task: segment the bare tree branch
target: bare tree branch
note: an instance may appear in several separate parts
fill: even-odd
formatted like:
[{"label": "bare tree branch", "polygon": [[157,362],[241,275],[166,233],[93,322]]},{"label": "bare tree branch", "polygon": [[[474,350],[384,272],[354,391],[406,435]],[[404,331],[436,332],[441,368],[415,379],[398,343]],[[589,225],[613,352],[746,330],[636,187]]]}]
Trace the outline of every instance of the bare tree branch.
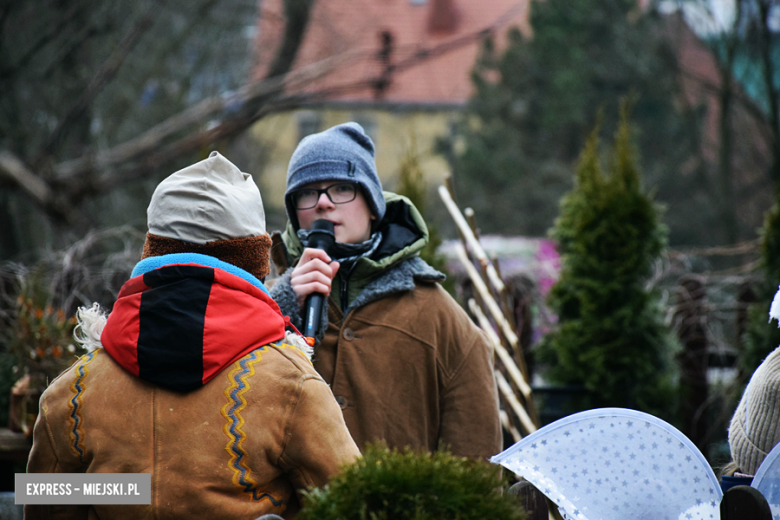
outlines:
[{"label": "bare tree branch", "polygon": [[[149,65],[148,68],[151,78],[156,74],[162,74],[163,70],[166,66],[165,61],[172,55],[181,50],[189,40],[200,28],[195,24],[191,24],[177,33],[176,37],[169,41],[163,42],[164,46],[160,50],[152,61],[148,61]],[[195,19],[208,19],[211,15],[212,10],[223,0],[204,0],[198,7],[194,16]],[[124,108],[121,113],[117,113],[116,121],[112,124],[121,124],[118,122],[132,117],[132,112],[135,108],[132,104],[128,104]]]},{"label": "bare tree branch", "polygon": [[[105,151],[58,163],[53,166],[53,177],[50,183],[9,153],[0,150],[0,180],[4,177],[25,191],[50,214],[68,219],[76,211],[76,202],[88,193],[106,192],[125,182],[147,175],[163,164],[222,139],[238,135],[255,122],[269,113],[293,108],[342,93],[371,87],[376,78],[368,78],[310,92],[306,90],[316,80],[338,71],[343,66],[374,57],[374,51],[352,51],[331,57],[303,68],[246,85],[239,90],[206,99],[159,124],[135,138]],[[417,52],[393,65],[392,73],[418,66],[429,60],[481,40],[503,25],[511,10],[486,28]],[[165,142],[195,125],[200,125],[215,118],[217,122],[207,127],[193,130],[173,142]],[[52,197],[51,193],[60,193],[60,198]]]},{"label": "bare tree branch", "polygon": [[[758,128],[767,144],[770,145],[774,137],[768,122],[766,113],[741,89],[733,91],[734,99],[757,123]],[[721,86],[709,79],[703,76],[687,70],[681,69],[678,71],[683,76],[696,82],[706,91],[719,96],[721,90]]]},{"label": "bare tree branch", "polygon": [[236,111],[252,100],[280,93],[286,90],[294,90],[332,72],[355,57],[354,52],[333,57],[284,75],[249,84],[236,91],[208,98],[153,127],[140,136],[94,156],[85,156],[78,159],[63,162],[55,165],[54,170],[57,180],[65,180],[80,176],[92,171],[103,171],[123,162],[130,161],[159,147],[162,141],[194,124],[200,123],[223,111]]},{"label": "bare tree branch", "polygon": [[[39,36],[37,40],[17,62],[5,70],[0,71],[0,77],[4,79],[12,76],[17,73],[20,69],[28,65],[35,55],[60,35],[62,31],[73,19],[79,8],[78,4],[73,3],[68,9],[57,21],[57,23],[49,24],[46,31]],[[4,18],[10,10],[10,2],[4,14]],[[0,23],[5,23],[3,19]]]},{"label": "bare tree branch", "polygon": [[[105,171],[125,161],[130,161],[159,147],[163,140],[183,130],[188,126],[203,121],[224,110],[237,110],[262,98],[284,92],[293,97],[297,90],[307,86],[316,80],[331,74],[343,65],[369,57],[370,53],[352,51],[334,56],[300,69],[245,86],[237,91],[209,98],[161,123],[134,139],[93,156],[87,156],[55,165],[54,172],[59,180],[68,179],[82,175],[90,171]],[[429,48],[422,49],[394,66],[395,72],[409,69],[435,57],[451,52],[485,37],[497,28],[495,23],[481,30]],[[371,85],[372,79],[333,86],[329,93],[354,91]],[[308,102],[311,98],[298,98],[300,103]],[[279,111],[275,106],[261,112]],[[286,97],[284,102],[288,107],[292,97]],[[216,133],[209,130],[205,134]],[[317,97],[324,96],[322,91]]]},{"label": "bare tree branch", "polygon": [[0,150],[0,174],[3,174],[27,193],[43,208],[70,223],[74,221],[76,208],[63,202],[61,198],[57,196],[51,186],[39,176],[34,173],[15,155],[5,150]]},{"label": "bare tree branch", "polygon": [[170,144],[157,148],[142,156],[136,162],[124,165],[118,169],[93,180],[87,185],[82,185],[81,190],[96,193],[108,192],[120,185],[145,175],[154,169],[156,165],[163,164],[182,156],[196,151],[210,144],[236,135],[242,132],[255,121],[272,112],[294,108],[300,105],[305,97],[276,98],[273,102],[265,102],[261,111],[251,113],[246,111],[239,116],[232,117],[211,128],[189,134]]},{"label": "bare tree branch", "polygon": [[778,92],[775,86],[775,73],[773,60],[775,55],[770,27],[771,22],[770,18],[771,4],[761,1],[758,4],[760,17],[758,30],[759,52],[769,107],[769,120],[773,136],[771,144],[772,158],[773,159],[770,174],[774,184],[780,183],[780,118],[778,96]]},{"label": "bare tree branch", "polygon": [[118,44],[117,48],[99,68],[79,98],[60,121],[40,151],[34,163],[40,165],[41,160],[51,154],[69,127],[92,103],[103,87],[115,77],[126,57],[138,42],[143,34],[151,28],[155,19],[154,14],[164,1],[156,0]]},{"label": "bare tree branch", "polygon": [[27,167],[18,157],[8,151],[2,150],[0,153],[0,172],[2,172],[32,197],[38,203],[43,206],[47,206],[53,197],[49,185]]},{"label": "bare tree branch", "polygon": [[733,243],[737,240],[738,230],[735,218],[736,201],[733,196],[733,170],[732,166],[734,149],[732,125],[733,117],[732,109],[736,87],[733,76],[733,70],[738,41],[737,33],[742,15],[741,0],[736,0],[736,15],[732,24],[732,28],[725,37],[725,55],[722,60],[717,60],[718,68],[721,80],[721,91],[719,96],[720,114],[718,126],[719,143],[717,175],[718,196],[716,200],[721,221],[726,234],[726,239],[729,243]]}]

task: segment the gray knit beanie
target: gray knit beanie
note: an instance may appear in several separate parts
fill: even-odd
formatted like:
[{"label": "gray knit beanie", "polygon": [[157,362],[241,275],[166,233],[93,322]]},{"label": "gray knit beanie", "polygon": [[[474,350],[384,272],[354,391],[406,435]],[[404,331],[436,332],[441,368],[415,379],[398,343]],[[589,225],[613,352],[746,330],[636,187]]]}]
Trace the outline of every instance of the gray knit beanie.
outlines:
[{"label": "gray knit beanie", "polygon": [[756,370],[750,380],[730,424],[728,436],[732,457],[742,472],[754,475],[766,456],[780,440],[780,347],[769,355]]},{"label": "gray knit beanie", "polygon": [[380,221],[385,214],[385,202],[382,192],[382,185],[377,174],[374,145],[370,138],[358,123],[349,122],[306,137],[301,141],[291,157],[287,174],[287,186],[285,194],[285,203],[287,215],[295,230],[299,228],[295,207],[292,203],[291,193],[311,183],[326,181],[344,181],[357,183],[361,186],[367,203],[373,215]]}]

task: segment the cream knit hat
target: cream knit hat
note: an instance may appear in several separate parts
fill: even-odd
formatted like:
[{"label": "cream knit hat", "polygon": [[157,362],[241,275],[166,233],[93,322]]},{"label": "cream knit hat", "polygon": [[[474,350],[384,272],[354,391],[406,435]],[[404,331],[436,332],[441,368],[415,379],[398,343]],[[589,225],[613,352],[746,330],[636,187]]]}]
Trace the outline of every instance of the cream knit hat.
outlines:
[{"label": "cream knit hat", "polygon": [[245,270],[261,280],[270,272],[269,253],[272,242],[266,231],[262,199],[258,188],[249,174],[243,172],[226,158],[215,151],[206,159],[182,169],[163,180],[156,188],[147,211],[149,231],[144,244],[142,258],[179,253],[197,253],[211,256]]},{"label": "cream knit hat", "polygon": [[[728,436],[732,457],[742,472],[754,475],[766,456],[780,440],[780,348],[777,348],[764,360],[751,377],[730,424]],[[780,319],[780,291],[777,292],[770,310],[770,319]]]},{"label": "cream knit hat", "polygon": [[204,244],[214,241],[258,236],[266,234],[264,209],[260,192],[250,175],[244,172],[215,150],[206,159],[177,171],[159,184],[154,193],[147,211],[149,233],[156,236],[199,244]]}]

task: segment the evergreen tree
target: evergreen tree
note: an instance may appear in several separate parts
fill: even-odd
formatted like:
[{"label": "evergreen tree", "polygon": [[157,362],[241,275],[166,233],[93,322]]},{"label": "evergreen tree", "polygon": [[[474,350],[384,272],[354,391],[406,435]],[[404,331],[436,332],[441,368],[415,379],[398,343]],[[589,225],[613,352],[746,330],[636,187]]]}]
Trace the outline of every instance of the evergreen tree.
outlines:
[{"label": "evergreen tree", "polygon": [[[642,167],[651,186],[657,187],[658,197],[670,205],[675,242],[697,243],[699,229],[708,229],[711,238],[715,214],[706,203],[708,186],[696,168],[698,115],[675,107],[675,99],[679,100],[675,60],[664,34],[663,20],[656,13],[640,11],[635,0],[547,0],[530,4],[533,37],[525,37],[516,29],[508,33],[504,52],[498,52],[493,42],[488,41],[473,70],[474,96],[452,139],[440,143],[453,169],[459,193],[475,210],[485,231],[542,236],[557,216],[559,198],[571,188],[572,170],[587,133],[593,126],[594,108],[610,104],[620,97],[635,94],[637,99],[633,112],[637,126],[644,130],[637,138],[648,159]],[[607,114],[601,126],[611,133],[617,126],[616,118]]]},{"label": "evergreen tree", "polygon": [[737,364],[744,379],[746,381],[768,354],[780,345],[780,329],[775,321],[769,322],[768,318],[770,306],[774,296],[780,285],[780,200],[766,213],[763,229],[761,231],[761,260],[765,278],[757,285],[756,290],[757,303],[749,306],[748,311],[748,323],[743,343],[744,347],[740,353]]},{"label": "evergreen tree", "polygon": [[403,451],[391,450],[381,444],[366,446],[362,457],[353,464],[346,467],[323,488],[315,488],[305,493],[304,506],[298,516],[300,520],[480,520],[521,520],[526,517],[517,498],[501,491],[497,467],[486,462],[456,457],[446,451],[431,453],[420,453],[407,449]]},{"label": "evergreen tree", "polygon": [[621,107],[621,122],[616,134],[610,173],[605,176],[600,165],[598,146],[598,127],[591,133],[580,159],[574,187],[562,200],[560,216],[551,232],[558,245],[562,260],[560,279],[551,290],[549,302],[559,320],[556,329],[545,337],[539,351],[541,360],[548,365],[547,378],[558,383],[583,386],[585,390],[572,405],[576,409],[615,406],[633,408],[669,418],[674,407],[670,367],[672,338],[663,325],[661,310],[654,294],[645,287],[647,277],[665,245],[666,230],[659,218],[659,209],[641,189],[640,176],[632,146],[626,102]]}]

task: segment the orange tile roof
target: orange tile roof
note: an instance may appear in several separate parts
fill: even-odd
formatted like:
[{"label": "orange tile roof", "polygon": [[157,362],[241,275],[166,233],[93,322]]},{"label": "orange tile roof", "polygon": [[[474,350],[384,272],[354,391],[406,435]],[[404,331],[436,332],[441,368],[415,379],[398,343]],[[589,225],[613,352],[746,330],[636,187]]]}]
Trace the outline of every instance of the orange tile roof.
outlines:
[{"label": "orange tile roof", "polygon": [[[478,54],[482,39],[477,33],[491,26],[500,43],[509,27],[516,26],[526,35],[532,34],[529,22],[529,0],[321,0],[314,3],[306,33],[294,65],[296,69],[345,52],[356,51],[360,54],[349,67],[342,66],[338,72],[309,86],[309,90],[348,85],[363,84],[362,88],[329,95],[328,99],[346,101],[382,101],[396,103],[464,104],[472,92],[470,73]],[[282,0],[263,0],[259,29],[255,78],[263,77],[272,58],[284,27]],[[438,48],[451,47],[449,51],[428,58],[423,61],[415,58],[422,50]],[[404,68],[403,63],[418,62],[415,66]],[[390,80],[384,86],[380,86],[383,77]],[[389,75],[387,67],[396,67]]]}]

